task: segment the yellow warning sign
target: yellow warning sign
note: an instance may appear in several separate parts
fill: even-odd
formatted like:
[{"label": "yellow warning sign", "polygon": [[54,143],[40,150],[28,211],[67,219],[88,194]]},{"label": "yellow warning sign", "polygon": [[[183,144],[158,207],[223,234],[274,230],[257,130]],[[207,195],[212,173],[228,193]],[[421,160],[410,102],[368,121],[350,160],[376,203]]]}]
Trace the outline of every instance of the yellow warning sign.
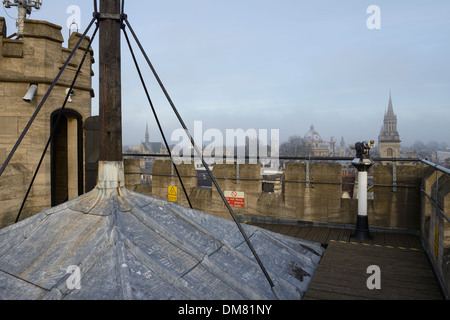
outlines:
[{"label": "yellow warning sign", "polygon": [[176,202],[177,200],[177,187],[173,186],[169,186],[168,189],[168,201],[172,202]]}]

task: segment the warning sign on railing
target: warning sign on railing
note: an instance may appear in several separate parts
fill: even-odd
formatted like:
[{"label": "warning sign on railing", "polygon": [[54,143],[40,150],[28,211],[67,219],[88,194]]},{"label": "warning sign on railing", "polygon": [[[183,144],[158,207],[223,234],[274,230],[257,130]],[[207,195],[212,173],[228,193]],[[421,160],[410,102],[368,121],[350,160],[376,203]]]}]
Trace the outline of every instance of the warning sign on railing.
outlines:
[{"label": "warning sign on railing", "polygon": [[244,192],[234,191],[225,191],[224,194],[228,202],[231,207],[244,208],[245,206],[245,194]]}]

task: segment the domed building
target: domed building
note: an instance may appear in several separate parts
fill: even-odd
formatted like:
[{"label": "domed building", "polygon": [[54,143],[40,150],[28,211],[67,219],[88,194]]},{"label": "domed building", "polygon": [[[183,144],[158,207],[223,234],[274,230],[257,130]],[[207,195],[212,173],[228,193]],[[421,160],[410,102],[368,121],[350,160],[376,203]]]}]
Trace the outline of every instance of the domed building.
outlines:
[{"label": "domed building", "polygon": [[332,138],[329,145],[324,142],[319,133],[315,130],[314,125],[311,125],[310,130],[305,134],[304,139],[306,147],[310,150],[310,156],[320,157],[324,157],[328,156],[333,153],[334,145],[334,139]]},{"label": "domed building", "polygon": [[310,129],[305,135],[304,139],[310,143],[312,144],[317,143],[317,144],[322,143],[323,143],[322,139],[318,132],[315,130],[314,125],[311,125]]}]

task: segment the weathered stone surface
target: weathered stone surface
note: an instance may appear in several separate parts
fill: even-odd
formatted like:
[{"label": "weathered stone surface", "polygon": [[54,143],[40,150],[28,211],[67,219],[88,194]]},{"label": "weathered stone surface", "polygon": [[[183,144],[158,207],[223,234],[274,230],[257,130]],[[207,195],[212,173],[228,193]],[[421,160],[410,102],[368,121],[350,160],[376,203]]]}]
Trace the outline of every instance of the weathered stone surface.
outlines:
[{"label": "weathered stone surface", "polygon": [[[61,32],[61,27],[47,22],[27,19],[25,23],[25,28],[23,38],[19,40],[6,38],[6,27],[4,19],[0,17],[0,162],[3,163],[49,88],[71,50],[62,47],[63,39]],[[66,90],[70,85],[83,55],[85,51],[80,48],[75,54],[73,60],[58,82],[11,160],[10,165],[15,166],[17,180],[21,182],[20,190],[14,187],[0,189],[0,198],[8,198],[8,205],[0,207],[0,228],[8,225],[18,212],[22,201],[50,134],[50,119],[54,111],[62,107],[66,94]],[[51,163],[50,149],[45,158],[33,188],[23,212],[23,217],[27,217],[51,206]],[[72,103],[66,104],[66,108],[77,112],[81,117],[83,123],[91,114],[91,100],[93,93],[91,82],[93,60],[91,51],[84,64],[75,86],[75,94],[72,98]],[[22,100],[31,84],[37,84],[38,88],[34,99],[29,103]],[[81,35],[73,33],[68,41],[72,48]],[[10,176],[5,172],[4,176],[0,177],[0,184],[11,183]],[[86,49],[89,39],[83,39],[82,47]],[[81,140],[84,144],[84,133]],[[68,144],[75,142],[71,139]]]},{"label": "weathered stone surface", "polygon": [[23,41],[17,40],[10,40],[4,39],[3,42],[2,53],[3,57],[14,58],[22,58],[23,56]]},{"label": "weathered stone surface", "polygon": [[62,27],[49,22],[37,20],[27,19],[24,24],[24,32],[23,37],[45,39],[53,41],[60,43],[64,43],[64,40],[61,33]]},{"label": "weathered stone surface", "polygon": [[[282,179],[283,183],[283,192],[279,194],[274,194],[262,192],[262,178],[259,165],[239,165],[239,184],[237,178],[237,169],[235,164],[223,164],[214,166],[213,173],[217,180],[222,191],[241,191],[245,193],[245,208],[232,208],[237,215],[269,217],[276,219],[298,220],[316,222],[348,224],[355,224],[358,210],[358,200],[342,198],[343,191],[341,166],[336,164],[310,164],[309,171],[310,187],[306,183],[306,163],[295,163],[287,166]],[[374,199],[368,200],[368,209],[370,225],[374,226],[418,230],[420,225],[420,208],[422,202],[419,187],[422,174],[422,166],[401,165],[397,167],[397,191],[393,193],[393,167],[389,165],[376,165],[374,169],[375,184],[383,185],[374,187]],[[182,179],[190,186],[189,193],[191,202],[194,208],[225,218],[232,219],[215,187],[210,190],[196,190],[195,185],[195,174],[194,165],[190,165],[188,177]],[[179,182],[175,174],[171,180],[170,161],[163,162],[157,159],[153,171],[159,175],[153,175],[153,185],[152,192],[147,193],[167,200],[167,187]]]}]

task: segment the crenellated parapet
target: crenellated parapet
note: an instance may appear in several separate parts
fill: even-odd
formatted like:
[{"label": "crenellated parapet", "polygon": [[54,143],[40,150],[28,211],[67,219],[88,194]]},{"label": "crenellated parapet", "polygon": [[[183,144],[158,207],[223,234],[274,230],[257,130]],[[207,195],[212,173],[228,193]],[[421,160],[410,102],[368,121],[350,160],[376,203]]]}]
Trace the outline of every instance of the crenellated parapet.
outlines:
[{"label": "crenellated parapet", "polygon": [[[78,33],[72,33],[65,46],[61,27],[50,22],[26,19],[24,23],[23,34],[20,38],[8,36],[5,19],[0,16],[0,166],[4,162],[40,104],[63,65],[82,36]],[[55,203],[76,197],[84,192],[85,150],[85,123],[87,118],[91,117],[91,106],[94,93],[92,86],[92,66],[94,60],[91,47],[74,86],[73,94],[65,107],[62,120],[48,149],[27,201],[22,219],[48,208]],[[90,41],[89,37],[85,37],[45,102],[21,143],[4,174],[0,178],[0,202],[4,205],[0,210],[0,226],[11,224],[16,216],[49,137],[58,117],[70,87]],[[30,88],[38,86],[31,99],[24,99]]]},{"label": "crenellated parapet", "polygon": [[[24,33],[22,38],[18,39],[8,39],[5,19],[0,16],[0,34],[2,37],[0,44],[0,71],[0,82],[11,82],[51,84],[57,74],[78,41],[82,35],[78,33],[72,33],[68,41],[68,48],[63,47],[64,39],[61,32],[62,28],[59,26],[46,21],[30,20],[26,20],[24,24]],[[66,87],[70,85],[76,71],[83,55],[89,43],[89,38],[86,36],[57,85]],[[84,65],[77,82],[75,88],[79,90],[88,91],[92,98],[94,94],[91,83],[91,78],[93,74],[91,66],[94,61],[92,49],[90,51],[90,57]]]}]

